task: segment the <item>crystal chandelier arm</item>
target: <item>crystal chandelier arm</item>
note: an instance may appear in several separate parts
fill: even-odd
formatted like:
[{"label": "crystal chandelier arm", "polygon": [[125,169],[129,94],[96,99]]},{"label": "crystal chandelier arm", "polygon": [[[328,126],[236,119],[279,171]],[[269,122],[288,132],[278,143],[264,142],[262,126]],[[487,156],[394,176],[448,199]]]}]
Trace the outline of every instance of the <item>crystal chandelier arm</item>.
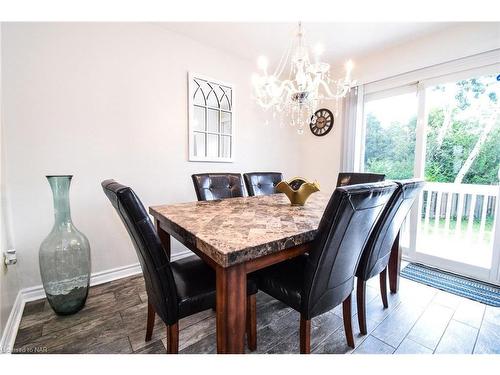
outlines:
[{"label": "crystal chandelier arm", "polygon": [[292,80],[282,80],[279,87],[280,92],[280,96],[282,96],[284,92],[288,98],[292,93],[297,92],[297,89],[294,84]]},{"label": "crystal chandelier arm", "polygon": [[322,87],[326,93],[326,98],[330,98],[333,99],[337,97],[338,93],[333,93],[328,85],[323,79],[319,78],[318,81],[318,91],[320,87]]},{"label": "crystal chandelier arm", "polygon": [[342,81],[335,81],[336,85],[336,93],[333,93],[329,86],[323,79],[319,79],[317,85],[318,83],[318,91],[321,86],[323,88],[326,94],[327,95],[323,98],[326,99],[336,99],[344,97],[350,89],[350,85],[348,82]]},{"label": "crystal chandelier arm", "polygon": [[255,97],[256,102],[263,108],[267,110],[275,105],[275,103],[276,102],[272,101],[268,103],[262,101],[262,99],[257,97],[256,99]]}]

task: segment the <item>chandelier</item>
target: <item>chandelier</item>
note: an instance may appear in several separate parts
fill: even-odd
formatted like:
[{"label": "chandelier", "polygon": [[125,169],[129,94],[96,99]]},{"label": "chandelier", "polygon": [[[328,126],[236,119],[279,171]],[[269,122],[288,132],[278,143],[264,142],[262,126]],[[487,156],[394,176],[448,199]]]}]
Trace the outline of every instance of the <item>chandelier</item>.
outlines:
[{"label": "chandelier", "polygon": [[[298,24],[298,32],[281,58],[273,74],[268,74],[268,61],[265,56],[258,57],[257,64],[261,72],[252,76],[252,81],[255,99],[260,106],[266,110],[271,110],[273,118],[282,124],[286,123],[297,127],[298,134],[303,134],[304,126],[315,121],[313,113],[323,101],[335,101],[335,115],[338,110],[339,100],[346,95],[355,83],[351,78],[353,64],[350,59],[346,64],[346,72],[345,77],[337,80],[330,78],[330,64],[319,60],[324,48],[318,44],[313,50],[313,60],[310,59],[309,47],[305,39],[301,23]],[[288,77],[285,71],[289,65]]]}]

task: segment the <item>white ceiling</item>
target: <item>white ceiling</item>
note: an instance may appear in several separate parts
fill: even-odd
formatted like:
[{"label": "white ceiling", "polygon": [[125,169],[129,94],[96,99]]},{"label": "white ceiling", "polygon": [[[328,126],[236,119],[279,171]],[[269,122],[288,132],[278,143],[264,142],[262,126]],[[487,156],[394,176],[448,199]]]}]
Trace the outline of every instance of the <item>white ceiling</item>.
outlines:
[{"label": "white ceiling", "polygon": [[[311,23],[303,22],[306,38],[311,47],[320,42],[325,47],[324,60],[333,64],[365,55],[378,50],[394,46],[458,24],[445,22],[435,23],[428,22],[416,23]],[[261,55],[269,57],[271,64],[276,63],[288,45],[291,38],[296,34],[297,24],[291,23],[240,23],[218,22],[171,22],[159,24],[160,26],[185,35],[201,42],[237,55],[243,58],[254,60]]]}]

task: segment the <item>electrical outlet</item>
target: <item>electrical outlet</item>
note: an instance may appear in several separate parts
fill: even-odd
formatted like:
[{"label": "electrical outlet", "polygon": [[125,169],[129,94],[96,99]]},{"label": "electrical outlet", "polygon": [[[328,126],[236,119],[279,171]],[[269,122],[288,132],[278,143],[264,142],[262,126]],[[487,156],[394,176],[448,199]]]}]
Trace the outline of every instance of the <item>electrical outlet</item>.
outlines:
[{"label": "electrical outlet", "polygon": [[14,249],[10,249],[4,252],[4,261],[5,265],[10,266],[8,265],[13,265],[17,263],[17,259],[16,250]]}]

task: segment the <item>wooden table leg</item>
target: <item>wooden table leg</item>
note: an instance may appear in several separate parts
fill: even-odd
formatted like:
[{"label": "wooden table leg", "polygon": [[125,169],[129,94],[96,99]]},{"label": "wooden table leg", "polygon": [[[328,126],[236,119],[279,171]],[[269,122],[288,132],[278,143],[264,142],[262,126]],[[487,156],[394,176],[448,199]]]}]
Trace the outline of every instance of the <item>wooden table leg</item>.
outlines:
[{"label": "wooden table leg", "polygon": [[388,267],[389,275],[389,279],[390,289],[391,293],[397,293],[399,288],[399,279],[401,259],[401,250],[399,241],[400,237],[400,232],[399,232],[393,244],[391,251]]},{"label": "wooden table leg", "polygon": [[240,264],[226,268],[217,267],[216,272],[216,320],[217,342],[217,351],[224,354],[235,353],[244,353],[244,345],[246,313],[246,300],[247,280],[246,271],[244,264]]},{"label": "wooden table leg", "polygon": [[171,245],[170,234],[169,234],[161,228],[159,220],[155,220],[156,229],[167,256],[170,262],[171,254]]}]

